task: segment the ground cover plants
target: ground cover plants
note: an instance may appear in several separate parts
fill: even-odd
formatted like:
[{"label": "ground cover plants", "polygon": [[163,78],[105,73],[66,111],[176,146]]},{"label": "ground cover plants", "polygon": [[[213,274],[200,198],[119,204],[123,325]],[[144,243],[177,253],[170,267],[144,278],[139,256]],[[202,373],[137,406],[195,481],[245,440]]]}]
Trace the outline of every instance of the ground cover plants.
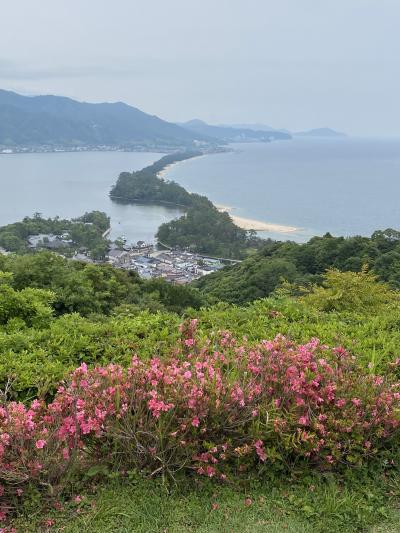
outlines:
[{"label": "ground cover plants", "polygon": [[[0,378],[2,391],[0,415],[0,502],[4,531],[64,530],[111,531],[391,531],[399,522],[396,506],[399,497],[398,454],[400,403],[398,342],[400,319],[397,294],[366,271],[356,273],[327,272],[323,285],[304,289],[286,285],[271,297],[242,307],[221,303],[207,309],[186,309],[184,316],[164,311],[149,312],[124,305],[107,316],[54,315],[51,294],[41,289],[12,289],[9,275],[3,275],[0,338]],[[246,518],[240,524],[232,516],[238,507]]]},{"label": "ground cover plants", "polygon": [[110,467],[174,479],[179,472],[231,481],[245,473],[259,477],[264,470],[286,473],[295,466],[312,467],[325,471],[340,471],[347,465],[360,465],[387,458],[392,445],[398,440],[400,393],[400,386],[395,380],[368,372],[342,347],[328,348],[315,339],[304,345],[296,345],[282,336],[254,345],[243,339],[240,343],[228,332],[221,332],[213,338],[201,339],[196,336],[196,320],[190,320],[182,325],[182,337],[175,350],[165,359],[155,358],[143,361],[135,355],[127,369],[115,364],[91,369],[84,363],[73,372],[69,380],[59,388],[52,402],[48,404],[36,399],[27,406],[18,402],[3,402],[0,413],[1,439],[0,473],[3,517],[15,507],[32,486],[37,488],[50,487],[53,493],[61,489],[71,470]]}]

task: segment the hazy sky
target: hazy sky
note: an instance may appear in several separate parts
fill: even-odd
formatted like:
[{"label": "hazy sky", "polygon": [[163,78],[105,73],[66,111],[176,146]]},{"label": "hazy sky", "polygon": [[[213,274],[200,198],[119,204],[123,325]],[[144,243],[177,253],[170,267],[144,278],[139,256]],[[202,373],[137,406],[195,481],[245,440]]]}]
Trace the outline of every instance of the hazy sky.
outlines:
[{"label": "hazy sky", "polygon": [[356,135],[400,135],[400,0],[11,0],[2,0],[0,7],[0,88],[15,90],[27,94],[60,94],[87,101],[123,101],[171,121],[201,118],[211,123],[260,122],[296,130],[314,127],[329,126]]}]

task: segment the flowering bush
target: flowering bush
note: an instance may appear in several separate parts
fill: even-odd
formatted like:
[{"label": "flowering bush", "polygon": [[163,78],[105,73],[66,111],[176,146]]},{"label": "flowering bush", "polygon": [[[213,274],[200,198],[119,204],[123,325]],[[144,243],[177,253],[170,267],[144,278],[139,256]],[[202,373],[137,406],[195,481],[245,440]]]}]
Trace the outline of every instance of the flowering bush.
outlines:
[{"label": "flowering bush", "polygon": [[357,365],[355,359],[342,348],[329,349],[314,338],[308,344],[297,346],[281,336],[253,345],[245,339],[239,343],[228,331],[202,341],[196,334],[196,321],[189,321],[181,327],[182,340],[169,358],[142,361],[135,355],[128,369],[114,364],[90,370],[84,363],[74,371],[68,383],[61,385],[53,402],[47,405],[36,400],[27,408],[20,403],[4,402],[0,409],[0,494],[3,498],[3,513],[20,498],[29,482],[43,486],[56,485],[74,464],[113,464],[124,470],[135,469],[154,475],[158,473],[171,474],[183,469],[223,480],[241,472],[286,467],[300,460],[324,469],[331,469],[343,464],[360,464],[379,454],[398,437],[400,418],[400,385],[384,377],[372,375]]}]

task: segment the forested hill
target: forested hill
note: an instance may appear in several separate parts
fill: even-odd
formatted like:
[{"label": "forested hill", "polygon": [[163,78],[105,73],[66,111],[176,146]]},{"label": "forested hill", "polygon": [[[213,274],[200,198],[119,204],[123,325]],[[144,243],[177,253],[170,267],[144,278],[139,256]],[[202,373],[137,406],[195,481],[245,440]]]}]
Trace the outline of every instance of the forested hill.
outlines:
[{"label": "forested hill", "polygon": [[376,231],[370,238],[358,236],[349,238],[341,237],[332,237],[329,233],[322,237],[315,237],[306,243],[264,241],[266,245],[256,253],[239,264],[231,266],[197,280],[194,284],[206,294],[231,303],[241,304],[270,295],[285,280],[300,285],[306,285],[312,283],[320,284],[326,269],[335,268],[342,271],[360,271],[364,266],[376,273],[380,280],[387,282],[394,289],[400,289],[400,232],[390,229],[383,231]]},{"label": "forested hill", "polygon": [[192,195],[181,186],[173,181],[167,181],[160,177],[158,174],[168,166],[181,161],[202,155],[202,152],[193,150],[181,152],[166,155],[152,164],[138,171],[128,172],[122,172],[110,192],[110,197],[115,200],[130,202],[165,203],[186,206],[192,206]]},{"label": "forested hill", "polygon": [[196,139],[205,140],[203,136],[194,133],[123,103],[93,103],[79,102],[66,97],[52,96],[43,96],[27,97],[8,91],[0,90],[0,145],[9,146],[61,145],[66,146],[95,145],[131,145],[176,147],[181,146],[192,146]]}]

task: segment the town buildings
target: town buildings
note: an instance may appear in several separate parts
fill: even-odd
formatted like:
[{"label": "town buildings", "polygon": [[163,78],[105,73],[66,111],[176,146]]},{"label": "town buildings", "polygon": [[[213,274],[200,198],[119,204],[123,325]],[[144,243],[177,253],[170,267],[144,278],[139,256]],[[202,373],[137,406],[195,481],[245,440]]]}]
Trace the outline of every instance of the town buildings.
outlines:
[{"label": "town buildings", "polygon": [[140,276],[146,279],[157,278],[163,278],[167,281],[179,284],[185,284],[210,273],[218,270],[224,266],[219,260],[205,257],[185,251],[173,250],[169,250],[161,251],[156,249],[151,245],[147,245],[123,250],[111,249],[108,256],[108,262],[115,267],[138,272]]}]

